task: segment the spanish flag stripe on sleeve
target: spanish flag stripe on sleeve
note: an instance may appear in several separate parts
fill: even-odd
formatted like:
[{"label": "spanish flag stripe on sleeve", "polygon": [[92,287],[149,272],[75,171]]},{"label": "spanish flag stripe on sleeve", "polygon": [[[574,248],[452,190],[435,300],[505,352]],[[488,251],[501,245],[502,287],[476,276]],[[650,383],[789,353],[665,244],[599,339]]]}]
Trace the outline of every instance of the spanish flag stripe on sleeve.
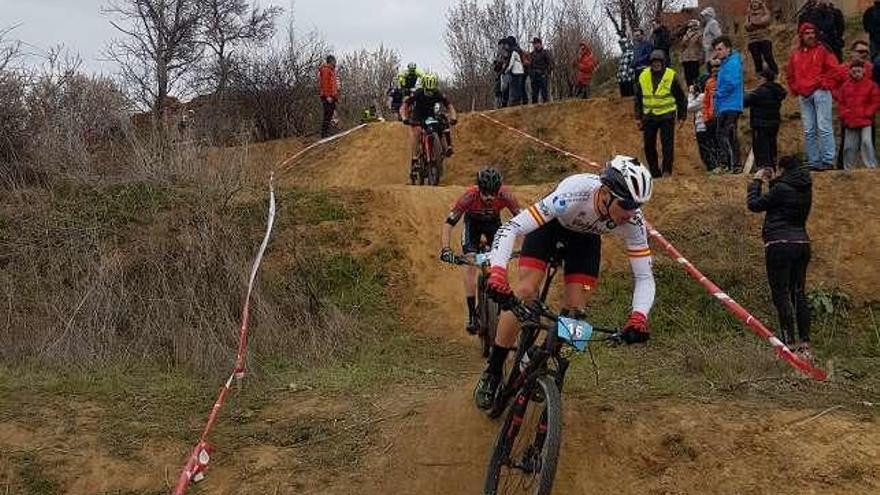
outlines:
[{"label": "spanish flag stripe on sleeve", "polygon": [[645,248],[643,249],[631,249],[627,250],[627,253],[630,258],[634,258],[647,257],[651,256],[653,254],[649,248]]},{"label": "spanish flag stripe on sleeve", "polygon": [[546,221],[535,205],[531,205],[528,207],[528,211],[533,218],[538,224],[539,226],[543,226],[546,222]]}]

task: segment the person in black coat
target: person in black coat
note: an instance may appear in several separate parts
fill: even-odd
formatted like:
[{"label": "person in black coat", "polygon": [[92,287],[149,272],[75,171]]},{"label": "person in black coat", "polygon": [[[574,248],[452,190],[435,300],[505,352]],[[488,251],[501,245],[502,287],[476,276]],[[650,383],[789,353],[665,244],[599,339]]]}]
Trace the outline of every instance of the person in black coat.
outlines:
[{"label": "person in black coat", "polygon": [[761,168],[774,167],[776,163],[778,150],[777,139],[781,122],[781,106],[788,93],[782,86],[775,82],[776,74],[772,69],[766,68],[758,76],[759,86],[754,90],[746,94],[744,102],[746,108],[750,108],[750,123],[752,131],[752,143],[756,167]]},{"label": "person in black coat", "polygon": [[[805,290],[806,269],[810,260],[810,239],[806,230],[806,223],[810,212],[812,200],[812,184],[809,171],[797,156],[784,156],[774,169],[761,169],[748,186],[747,205],[752,212],[766,212],[763,225],[762,236],[765,246],[766,268],[773,301],[779,315],[781,339],[789,346],[796,345],[793,350],[806,359],[811,361],[810,336],[811,317]],[[764,195],[762,188],[765,182],[769,182],[769,191]],[[797,324],[798,340],[795,340],[795,320]]]},{"label": "person in black coat", "polygon": [[863,27],[866,33],[868,33],[870,42],[870,60],[874,61],[880,52],[880,0],[875,0],[873,5],[869,7],[863,15]]},{"label": "person in black coat", "polygon": [[667,61],[671,62],[670,51],[672,44],[671,34],[669,29],[662,24],[662,20],[658,19],[654,19],[652,23],[653,31],[652,29],[651,41],[654,50],[661,50],[663,51]]},{"label": "person in black coat", "polygon": [[843,60],[845,21],[842,11],[834,5],[833,0],[809,0],[802,8],[801,13],[798,18],[798,25],[808,22],[816,26],[819,36],[820,41],[832,51],[836,56],[839,62]]}]

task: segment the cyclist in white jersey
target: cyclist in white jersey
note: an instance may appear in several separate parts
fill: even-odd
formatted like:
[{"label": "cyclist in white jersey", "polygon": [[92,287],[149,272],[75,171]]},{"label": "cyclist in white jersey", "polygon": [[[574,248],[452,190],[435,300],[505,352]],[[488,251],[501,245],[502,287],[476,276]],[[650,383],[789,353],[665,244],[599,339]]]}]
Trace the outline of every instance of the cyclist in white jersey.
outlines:
[{"label": "cyclist in white jersey", "polygon": [[[601,176],[590,174],[574,175],[563,180],[551,194],[521,212],[497,230],[493,245],[489,286],[492,295],[503,304],[514,295],[507,280],[507,266],[517,237],[525,236],[520,256],[516,296],[526,302],[536,299],[550,259],[560,241],[564,246],[562,265],[565,275],[564,306],[562,314],[581,319],[591,291],[595,288],[598,279],[601,250],[601,236],[608,233],[618,234],[625,242],[635,280],[631,315],[622,331],[623,340],[629,344],[646,342],[650,337],[647,318],[654,301],[655,285],[647,233],[640,207],[650,199],[653,188],[651,174],[636,159],[617,155],[607,165]],[[495,344],[490,353],[487,367],[474,392],[477,406],[483,409],[490,407],[502,373],[503,364],[510,350],[516,346],[519,324],[515,315],[505,310],[499,319]]]}]

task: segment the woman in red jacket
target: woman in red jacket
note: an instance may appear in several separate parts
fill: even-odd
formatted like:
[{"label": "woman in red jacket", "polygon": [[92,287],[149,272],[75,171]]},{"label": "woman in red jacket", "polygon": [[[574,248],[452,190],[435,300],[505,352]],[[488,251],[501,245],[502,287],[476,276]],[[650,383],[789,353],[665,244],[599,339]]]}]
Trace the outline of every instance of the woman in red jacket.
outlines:
[{"label": "woman in red jacket", "polygon": [[870,168],[875,168],[877,164],[876,156],[872,141],[872,126],[876,112],[880,106],[880,89],[872,79],[865,76],[865,69],[864,62],[858,60],[851,63],[847,80],[832,94],[839,105],[839,116],[844,128],[844,166],[847,170],[855,165],[856,155],[860,150],[863,164]]},{"label": "woman in red jacket", "polygon": [[580,52],[578,60],[574,64],[577,71],[575,96],[587,99],[590,97],[590,85],[596,65],[594,56],[590,48],[585,42],[580,42]]}]

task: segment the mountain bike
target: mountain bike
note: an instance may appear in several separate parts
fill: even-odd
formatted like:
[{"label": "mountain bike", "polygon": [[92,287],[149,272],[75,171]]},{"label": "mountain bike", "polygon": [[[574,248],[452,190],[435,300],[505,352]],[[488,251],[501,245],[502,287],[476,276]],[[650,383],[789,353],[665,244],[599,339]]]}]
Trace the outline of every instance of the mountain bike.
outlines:
[{"label": "mountain bike", "polygon": [[421,123],[420,134],[420,151],[417,163],[416,173],[411,175],[411,182],[414,186],[417,181],[419,185],[424,185],[426,181],[430,185],[435,186],[439,185],[443,170],[443,163],[445,156],[445,147],[441,136],[443,131],[441,121],[437,118],[432,116],[427,118]]},{"label": "mountain bike", "polygon": [[[523,494],[546,495],[550,493],[554,480],[561,442],[561,391],[570,362],[566,355],[567,348],[580,353],[586,352],[590,342],[602,341],[619,346],[623,341],[620,330],[595,327],[587,322],[553,313],[545,303],[552,280],[560,267],[565,245],[559,243],[549,263],[548,273],[538,300],[528,305],[514,298],[504,306],[510,309],[521,323],[522,327],[512,366],[505,374],[506,378],[498,390],[492,407],[486,413],[494,419],[507,412],[497,436],[487,470],[483,494],[488,495],[519,493]],[[538,338],[544,332],[544,339],[539,345]]]},{"label": "mountain bike", "polygon": [[480,338],[483,357],[487,357],[494,342],[496,329],[500,312],[500,306],[489,296],[488,287],[488,282],[490,263],[489,251],[485,251],[455,257],[454,265],[473,266],[479,268],[480,272],[477,282],[476,302],[477,322],[477,334]]},{"label": "mountain bike", "polygon": [[[565,355],[566,347],[581,353],[587,351],[589,342],[602,341],[620,345],[622,339],[619,331],[594,327],[586,321],[569,318],[555,314],[541,300],[530,306],[514,300],[510,308],[523,324],[522,332],[513,367],[496,397],[498,415],[506,408],[507,412],[497,436],[487,470],[483,493],[487,495],[504,494],[523,494],[546,495],[551,492],[559,456],[562,432],[561,393],[569,361]],[[542,343],[536,344],[540,333],[546,334]],[[607,334],[602,338],[594,338],[598,333]]]}]

